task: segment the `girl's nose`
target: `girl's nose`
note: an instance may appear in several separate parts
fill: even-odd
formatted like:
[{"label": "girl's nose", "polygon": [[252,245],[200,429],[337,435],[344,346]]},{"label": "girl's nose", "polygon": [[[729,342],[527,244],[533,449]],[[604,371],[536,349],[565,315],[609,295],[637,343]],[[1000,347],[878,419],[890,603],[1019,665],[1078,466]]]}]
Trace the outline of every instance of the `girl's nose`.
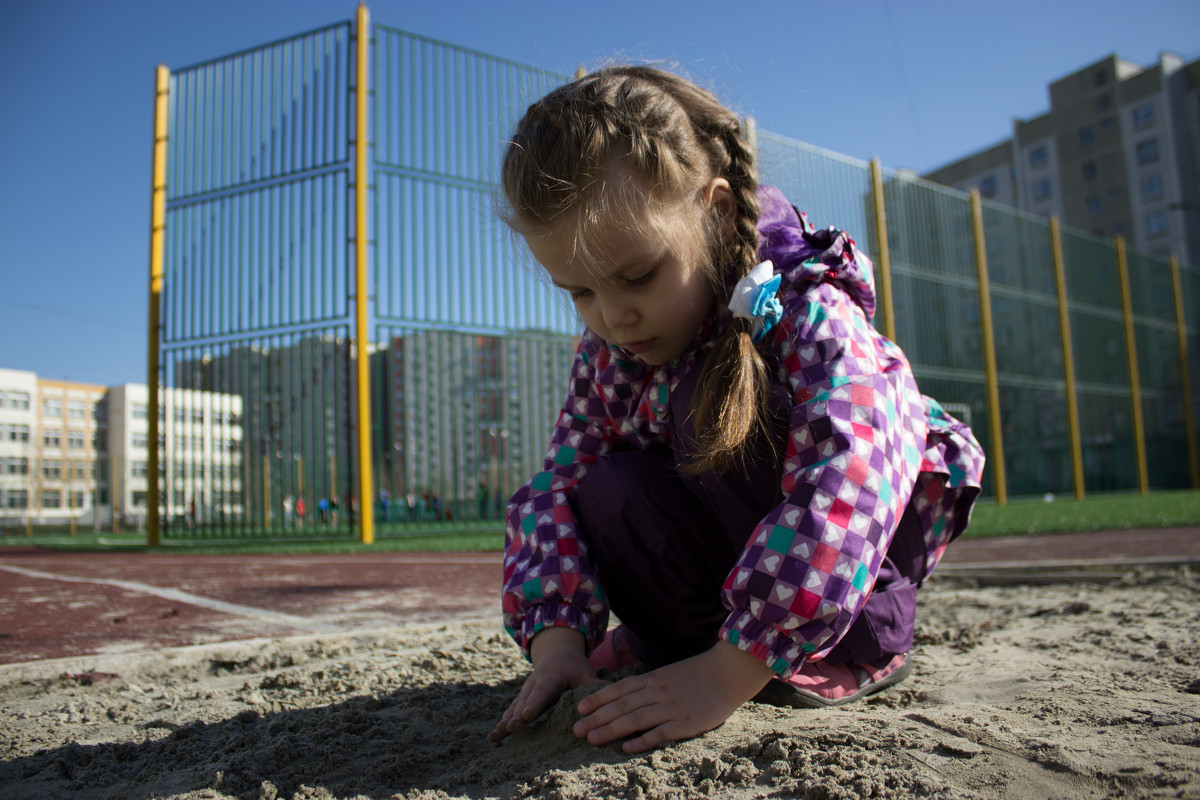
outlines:
[{"label": "girl's nose", "polygon": [[637,313],[635,306],[623,298],[617,297],[606,297],[602,302],[601,313],[605,326],[610,329],[617,330],[630,325],[636,321]]}]

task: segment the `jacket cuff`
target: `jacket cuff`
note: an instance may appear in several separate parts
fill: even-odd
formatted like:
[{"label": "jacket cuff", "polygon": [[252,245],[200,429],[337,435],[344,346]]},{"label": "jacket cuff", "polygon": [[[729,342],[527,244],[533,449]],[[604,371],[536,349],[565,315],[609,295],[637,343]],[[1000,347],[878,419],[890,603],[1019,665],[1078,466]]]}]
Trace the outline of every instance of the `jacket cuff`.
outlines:
[{"label": "jacket cuff", "polygon": [[600,642],[607,623],[606,614],[604,620],[598,619],[596,615],[578,606],[566,603],[545,602],[538,605],[527,613],[521,623],[519,642],[528,660],[532,638],[542,630],[548,627],[564,627],[573,628],[583,634],[587,642],[587,652],[590,653]]},{"label": "jacket cuff", "polygon": [[719,633],[722,639],[755,657],[772,669],[780,678],[787,678],[796,672],[816,647],[809,643],[798,643],[775,625],[764,623],[747,610],[731,613]]}]

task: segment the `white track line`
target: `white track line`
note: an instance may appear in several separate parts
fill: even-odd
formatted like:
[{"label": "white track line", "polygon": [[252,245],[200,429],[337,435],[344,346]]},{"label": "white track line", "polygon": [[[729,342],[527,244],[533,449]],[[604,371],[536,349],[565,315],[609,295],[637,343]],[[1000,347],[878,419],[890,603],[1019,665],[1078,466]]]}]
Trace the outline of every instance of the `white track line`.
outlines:
[{"label": "white track line", "polygon": [[340,631],[337,627],[304,617],[269,610],[256,607],[225,602],[170,588],[165,588],[139,582],[113,579],[79,577],[46,572],[9,565],[0,564],[0,569],[30,577],[79,583],[89,583],[107,585],[138,593],[149,594],[167,599],[233,615],[247,617],[319,633]]}]

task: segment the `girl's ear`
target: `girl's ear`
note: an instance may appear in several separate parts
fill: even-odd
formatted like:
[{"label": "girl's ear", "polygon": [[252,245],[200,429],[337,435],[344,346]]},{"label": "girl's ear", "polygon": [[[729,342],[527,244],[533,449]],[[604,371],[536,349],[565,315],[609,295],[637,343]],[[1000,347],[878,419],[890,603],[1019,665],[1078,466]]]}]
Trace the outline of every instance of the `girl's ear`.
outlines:
[{"label": "girl's ear", "polygon": [[727,225],[734,223],[736,214],[736,203],[730,183],[724,177],[715,177],[703,188],[702,193],[705,206],[713,210],[721,221]]}]

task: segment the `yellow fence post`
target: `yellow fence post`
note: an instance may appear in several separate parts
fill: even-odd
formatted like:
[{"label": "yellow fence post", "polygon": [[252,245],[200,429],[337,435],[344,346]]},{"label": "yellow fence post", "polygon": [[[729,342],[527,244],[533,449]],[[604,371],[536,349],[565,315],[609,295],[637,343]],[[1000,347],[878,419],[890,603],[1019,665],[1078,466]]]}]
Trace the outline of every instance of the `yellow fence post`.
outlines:
[{"label": "yellow fence post", "polygon": [[1007,504],[1007,489],[1002,432],[1002,425],[998,386],[998,372],[996,363],[994,334],[991,310],[989,281],[980,192],[972,187],[970,194],[971,211],[973,222],[975,252],[978,280],[988,399],[988,408],[991,438],[991,452],[988,459],[995,477],[996,504],[1001,505]]},{"label": "yellow fence post", "polygon": [[[357,10],[356,40],[357,54],[356,86],[355,171],[355,256],[356,276],[355,283],[358,437],[358,500],[362,544],[374,543],[374,524],[372,494],[372,455],[369,353],[367,270],[368,142],[368,76],[370,36],[369,13],[366,5],[360,3]],[[353,515],[353,507],[347,511]]]},{"label": "yellow fence post", "polygon": [[158,443],[159,425],[159,396],[161,345],[161,323],[160,319],[164,264],[164,252],[168,101],[170,72],[163,64],[156,69],[156,79],[152,176],[151,229],[147,383],[148,395],[148,445],[151,455],[147,462],[147,544],[152,547],[160,545],[161,531],[159,481],[160,472]]},{"label": "yellow fence post", "polygon": [[1124,237],[1116,237],[1115,244],[1123,314],[1133,419],[1134,439],[1139,491],[1142,495],[1149,493],[1148,471],[1138,365],[1136,346],[1136,337],[1125,243]]},{"label": "yellow fence post", "polygon": [[1188,362],[1186,320],[1180,271],[1177,257],[1171,255],[1169,261],[1174,297],[1179,347],[1180,372],[1191,483],[1193,489],[1200,488],[1200,467],[1198,463],[1193,409]]},{"label": "yellow fence post", "polygon": [[1084,500],[1085,492],[1081,445],[1081,435],[1073,358],[1073,351],[1063,253],[1059,221],[1056,216],[1051,216],[1049,226],[1056,284],[1064,366],[1072,471],[1076,500]]},{"label": "yellow fence post", "polygon": [[878,158],[873,158],[870,163],[873,192],[873,205],[877,246],[877,264],[879,271],[881,309],[884,323],[883,332],[888,339],[895,342],[896,335],[892,284],[890,270],[890,260],[885,201],[883,187],[881,166]]}]

